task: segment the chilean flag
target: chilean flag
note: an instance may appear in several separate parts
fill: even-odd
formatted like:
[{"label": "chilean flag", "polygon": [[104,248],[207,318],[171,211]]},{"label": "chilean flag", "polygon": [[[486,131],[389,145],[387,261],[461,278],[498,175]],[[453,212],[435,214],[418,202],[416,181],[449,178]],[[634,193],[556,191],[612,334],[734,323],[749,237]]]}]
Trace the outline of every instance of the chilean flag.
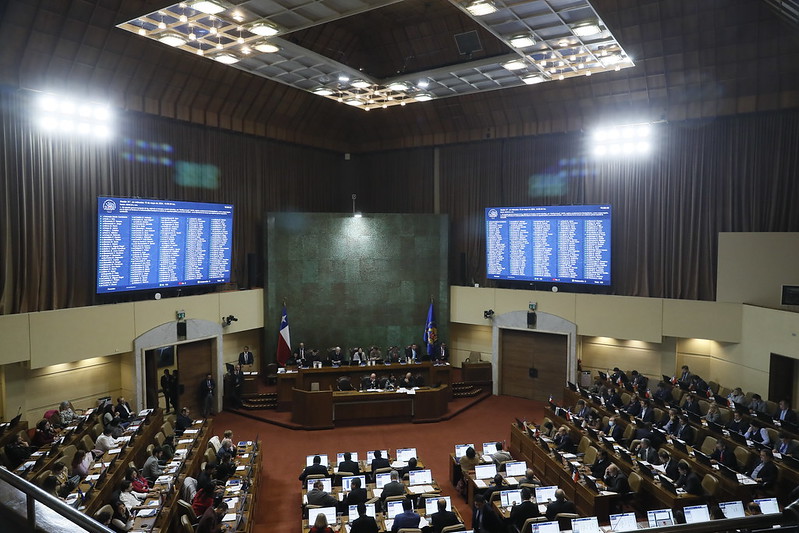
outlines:
[{"label": "chilean flag", "polygon": [[279,334],[277,352],[277,360],[279,364],[284,365],[291,355],[290,338],[290,333],[286,307],[284,303],[282,310],[282,313]]}]

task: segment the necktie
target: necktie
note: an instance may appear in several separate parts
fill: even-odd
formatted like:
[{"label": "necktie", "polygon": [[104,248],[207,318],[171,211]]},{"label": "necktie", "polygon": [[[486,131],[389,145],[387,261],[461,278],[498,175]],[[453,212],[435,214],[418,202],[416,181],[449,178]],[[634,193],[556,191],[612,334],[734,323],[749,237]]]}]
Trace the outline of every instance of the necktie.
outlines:
[{"label": "necktie", "polygon": [[787,443],[783,443],[781,447],[780,448],[780,453],[784,454],[785,452],[786,454],[788,446]]}]

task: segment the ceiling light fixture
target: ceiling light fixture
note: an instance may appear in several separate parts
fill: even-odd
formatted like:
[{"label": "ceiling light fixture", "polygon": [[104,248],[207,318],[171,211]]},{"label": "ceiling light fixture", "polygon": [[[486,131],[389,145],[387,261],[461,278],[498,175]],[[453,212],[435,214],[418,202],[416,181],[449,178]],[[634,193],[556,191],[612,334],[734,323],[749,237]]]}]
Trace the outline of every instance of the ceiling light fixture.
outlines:
[{"label": "ceiling light fixture", "polygon": [[342,83],[346,83],[349,82],[350,78],[348,75],[344,74],[339,74],[338,77],[338,81]]},{"label": "ceiling light fixture", "polygon": [[231,54],[227,53],[221,53],[214,56],[213,55],[213,59],[217,61],[226,65],[230,65],[238,62],[239,58]]},{"label": "ceiling light fixture", "polygon": [[344,101],[347,105],[356,106],[360,106],[364,104],[365,103],[361,100],[356,98],[350,98]]},{"label": "ceiling light fixture", "polygon": [[275,45],[265,41],[263,41],[253,44],[253,48],[259,52],[268,54],[271,53],[276,53],[281,49]]},{"label": "ceiling light fixture", "polygon": [[419,80],[417,84],[417,87],[422,88],[427,88],[429,85],[429,80],[425,79],[421,79],[423,80]]},{"label": "ceiling light fixture", "polygon": [[546,80],[544,76],[540,74],[531,74],[522,78],[522,80],[525,84],[530,85],[540,83]]},{"label": "ceiling light fixture", "polygon": [[214,15],[223,12],[226,8],[218,2],[214,0],[199,0],[201,1],[193,2],[190,6],[191,8],[196,10],[210,15]]},{"label": "ceiling light fixture", "polygon": [[360,89],[364,89],[370,87],[371,85],[370,83],[364,80],[355,80],[350,84],[354,87]]},{"label": "ceiling light fixture", "polygon": [[388,88],[389,90],[397,92],[406,91],[408,88],[406,84],[401,82],[394,82],[390,84],[389,83]]},{"label": "ceiling light fixture", "polygon": [[322,96],[329,96],[333,94],[333,92],[330,88],[324,87],[320,87],[313,90],[313,93]]},{"label": "ceiling light fixture", "polygon": [[187,42],[185,38],[180,34],[173,32],[169,32],[163,34],[158,37],[158,41],[164,44],[174,47],[182,46]]},{"label": "ceiling light fixture", "polygon": [[572,27],[573,33],[579,37],[585,37],[597,34],[601,32],[599,25],[595,23],[585,23],[587,24],[582,24]]},{"label": "ceiling light fixture", "polygon": [[425,92],[426,93],[419,93],[416,95],[414,97],[416,101],[422,102],[431,100],[433,97],[433,95]]},{"label": "ceiling light fixture", "polygon": [[529,47],[534,45],[535,41],[530,35],[524,34],[519,34],[511,37],[509,43],[515,48],[519,49]]},{"label": "ceiling light fixture", "polygon": [[251,25],[248,29],[253,34],[266,37],[271,36],[277,35],[279,31],[275,26],[269,23],[262,22],[258,22]]},{"label": "ceiling light fixture", "polygon": [[482,0],[478,0],[465,7],[467,11],[474,16],[483,16],[494,13],[498,9],[489,1]]},{"label": "ceiling light fixture", "polygon": [[504,68],[511,71],[524,69],[528,65],[522,60],[512,60],[501,64]]}]

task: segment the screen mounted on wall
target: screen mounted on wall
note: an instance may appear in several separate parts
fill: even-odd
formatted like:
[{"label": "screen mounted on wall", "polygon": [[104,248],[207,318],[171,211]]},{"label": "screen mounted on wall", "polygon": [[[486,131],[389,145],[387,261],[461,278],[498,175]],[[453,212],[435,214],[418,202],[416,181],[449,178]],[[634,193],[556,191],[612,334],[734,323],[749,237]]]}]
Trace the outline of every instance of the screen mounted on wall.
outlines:
[{"label": "screen mounted on wall", "polygon": [[491,207],[485,210],[488,279],[581,284],[590,285],[611,285],[611,209],[610,205],[578,205],[574,206]]},{"label": "screen mounted on wall", "polygon": [[233,205],[146,199],[98,197],[97,264],[97,294],[176,287],[184,287],[225,283],[230,282],[233,221]]}]

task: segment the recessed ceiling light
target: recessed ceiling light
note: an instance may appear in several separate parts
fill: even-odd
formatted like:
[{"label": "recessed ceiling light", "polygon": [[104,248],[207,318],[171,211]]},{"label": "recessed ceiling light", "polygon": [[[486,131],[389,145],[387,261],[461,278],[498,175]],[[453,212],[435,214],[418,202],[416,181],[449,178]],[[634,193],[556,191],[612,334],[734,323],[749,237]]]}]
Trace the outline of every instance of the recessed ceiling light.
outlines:
[{"label": "recessed ceiling light", "polygon": [[388,85],[388,89],[392,91],[400,92],[401,91],[406,91],[408,88],[406,84],[401,82],[395,82]]},{"label": "recessed ceiling light", "polygon": [[544,81],[545,81],[545,77],[539,74],[531,74],[533,75],[523,76],[522,81],[526,84],[530,85],[540,83]]},{"label": "recessed ceiling light", "polygon": [[254,49],[262,53],[277,53],[280,49],[279,47],[265,41],[261,41],[253,45]]},{"label": "recessed ceiling light", "polygon": [[574,34],[580,37],[585,37],[589,36],[594,35],[601,32],[599,25],[594,23],[589,23],[576,26],[572,28]]},{"label": "recessed ceiling light", "polygon": [[371,84],[368,82],[364,80],[355,80],[350,84],[354,87],[359,89],[363,89],[368,88]]},{"label": "recessed ceiling light", "polygon": [[419,80],[417,84],[417,87],[422,88],[427,88],[429,85],[429,80],[425,79],[421,79],[423,80]]},{"label": "recessed ceiling light", "polygon": [[338,79],[338,81],[342,83],[346,83],[349,82],[350,78],[348,75],[344,74],[339,74]]},{"label": "recessed ceiling light", "polygon": [[313,90],[314,94],[315,94],[323,96],[329,96],[333,94],[332,90],[326,87],[320,87],[318,88]]},{"label": "recessed ceiling light", "polygon": [[416,101],[422,102],[431,100],[433,97],[433,95],[429,93],[420,93],[414,96],[414,97]]},{"label": "recessed ceiling light", "polygon": [[213,55],[213,59],[221,63],[228,65],[233,64],[239,61],[239,58],[231,54],[226,53],[222,53],[214,56]]},{"label": "recessed ceiling light", "polygon": [[191,4],[191,8],[196,10],[207,14],[214,15],[223,12],[226,8],[219,3],[213,0],[201,0]]},{"label": "recessed ceiling light", "polygon": [[522,34],[520,35],[516,35],[510,38],[510,44],[515,48],[524,48],[529,47],[534,45],[535,43],[534,39],[530,35]]},{"label": "recessed ceiling light", "polygon": [[513,60],[503,63],[502,65],[505,69],[513,71],[522,69],[527,66],[525,62],[519,59],[520,60]]},{"label": "recessed ceiling light", "polygon": [[181,35],[177,33],[172,32],[168,32],[163,34],[158,37],[158,41],[164,44],[174,47],[180,46],[186,44],[186,39]]},{"label": "recessed ceiling light", "polygon": [[491,2],[483,0],[478,0],[466,7],[467,11],[474,16],[484,16],[493,13],[497,11],[497,9]]},{"label": "recessed ceiling light", "polygon": [[247,29],[252,33],[261,36],[273,36],[279,33],[279,31],[276,27],[271,24],[263,22],[259,22],[252,25]]},{"label": "recessed ceiling light", "polygon": [[364,101],[361,100],[356,98],[351,98],[344,101],[347,105],[356,106],[360,106],[364,104]]}]

